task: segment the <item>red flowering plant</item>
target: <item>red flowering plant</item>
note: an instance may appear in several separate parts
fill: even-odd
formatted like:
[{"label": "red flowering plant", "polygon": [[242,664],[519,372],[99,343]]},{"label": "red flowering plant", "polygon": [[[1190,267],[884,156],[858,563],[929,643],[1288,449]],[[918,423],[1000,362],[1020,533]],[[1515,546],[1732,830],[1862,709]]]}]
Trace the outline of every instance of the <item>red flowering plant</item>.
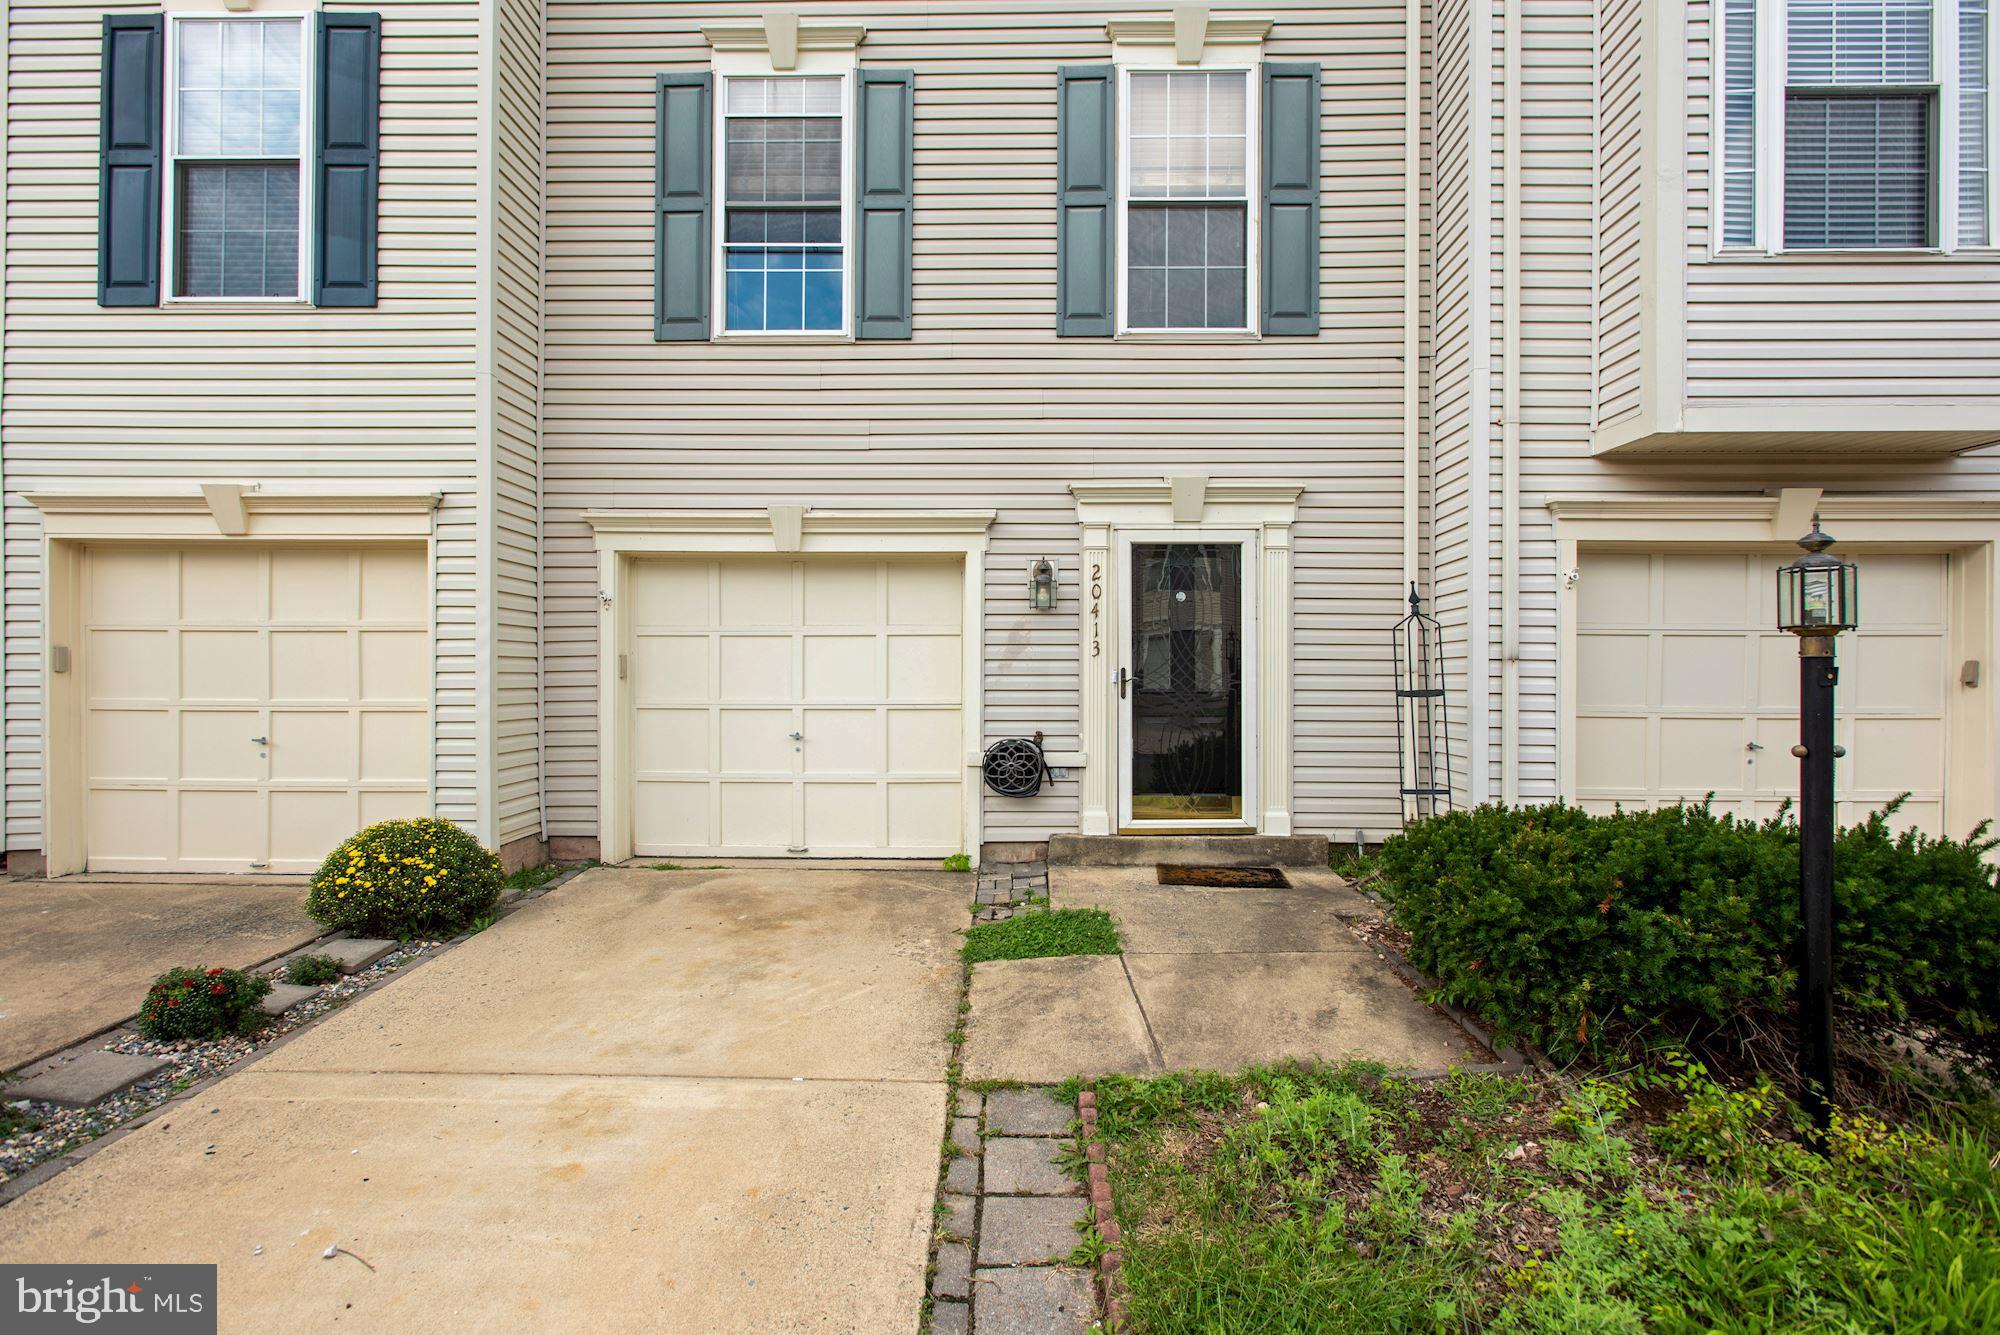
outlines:
[{"label": "red flowering plant", "polygon": [[380,822],[357,833],[335,848],[312,879],[306,911],[322,924],[366,936],[386,936],[401,939],[454,935],[494,907],[505,878],[500,859],[452,822],[432,817]]},{"label": "red flowering plant", "polygon": [[237,969],[176,967],[159,976],[149,988],[140,1007],[138,1026],[144,1038],[159,1040],[205,1039],[246,1030],[258,1017],[258,1002],[272,989],[269,979]]}]

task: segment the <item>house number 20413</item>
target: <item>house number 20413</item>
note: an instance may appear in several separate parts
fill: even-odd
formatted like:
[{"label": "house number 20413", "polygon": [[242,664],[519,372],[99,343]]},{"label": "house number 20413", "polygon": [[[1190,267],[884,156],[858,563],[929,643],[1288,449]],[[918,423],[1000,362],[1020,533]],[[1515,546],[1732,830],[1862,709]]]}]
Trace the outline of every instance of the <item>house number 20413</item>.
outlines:
[{"label": "house number 20413", "polygon": [[1101,563],[1093,563],[1091,567],[1090,599],[1091,645],[1091,657],[1101,656],[1100,618],[1101,610]]}]

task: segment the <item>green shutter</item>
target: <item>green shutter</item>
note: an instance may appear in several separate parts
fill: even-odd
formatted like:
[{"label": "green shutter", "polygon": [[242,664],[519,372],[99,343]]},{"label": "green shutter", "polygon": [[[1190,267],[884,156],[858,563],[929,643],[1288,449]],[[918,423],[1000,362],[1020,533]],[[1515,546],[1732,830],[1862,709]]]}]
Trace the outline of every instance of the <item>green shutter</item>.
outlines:
[{"label": "green shutter", "polygon": [[371,307],[377,304],[377,248],[379,155],[380,14],[342,11],[319,13],[316,18],[316,76],[314,161],[316,207],[313,264],[313,301],[320,306]]},{"label": "green shutter", "polygon": [[656,339],[662,341],[698,341],[710,338],[711,304],[710,208],[711,186],[711,75],[704,73],[667,73],[658,76],[656,171]]},{"label": "green shutter", "polygon": [[1315,63],[1265,63],[1262,67],[1262,328],[1265,335],[1317,335],[1320,331],[1319,231],[1320,227],[1320,66]]},{"label": "green shutter", "polygon": [[100,178],[98,257],[98,302],[102,307],[159,305],[163,90],[163,16],[156,13],[108,15],[102,19]]},{"label": "green shutter", "polygon": [[862,69],[858,77],[855,288],[857,295],[855,334],[861,339],[908,339],[912,337],[913,118],[913,72],[909,70]]},{"label": "green shutter", "polygon": [[1058,336],[1108,336],[1114,334],[1115,196],[1114,176],[1115,72],[1111,65],[1061,67],[1058,85]]}]

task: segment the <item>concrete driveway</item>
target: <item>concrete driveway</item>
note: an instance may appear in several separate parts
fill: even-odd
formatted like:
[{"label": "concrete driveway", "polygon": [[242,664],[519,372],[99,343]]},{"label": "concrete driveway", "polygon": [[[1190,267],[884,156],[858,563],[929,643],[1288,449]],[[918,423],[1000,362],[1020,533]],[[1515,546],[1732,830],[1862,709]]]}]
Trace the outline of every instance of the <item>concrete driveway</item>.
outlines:
[{"label": "concrete driveway", "polygon": [[219,1261],[223,1330],[429,1330],[574,1329],[911,1331],[918,1318],[945,1106],[945,1065],[956,1000],[955,932],[965,921],[966,879],[942,873],[769,870],[681,872],[591,871],[274,1052],[0,1211],[0,1257],[10,1261]]},{"label": "concrete driveway", "polygon": [[146,988],[158,974],[175,965],[245,967],[306,944],[324,931],[306,915],[304,880],[74,877],[0,882],[0,1071],[10,1070],[92,1036],[136,1013]]}]

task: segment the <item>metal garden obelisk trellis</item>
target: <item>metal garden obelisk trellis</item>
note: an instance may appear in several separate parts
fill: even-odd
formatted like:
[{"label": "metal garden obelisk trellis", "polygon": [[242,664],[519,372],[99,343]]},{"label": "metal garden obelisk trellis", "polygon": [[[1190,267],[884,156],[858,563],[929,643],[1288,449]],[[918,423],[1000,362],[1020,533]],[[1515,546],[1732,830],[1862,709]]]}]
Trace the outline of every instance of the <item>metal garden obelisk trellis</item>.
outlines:
[{"label": "metal garden obelisk trellis", "polygon": [[1442,638],[1438,621],[1422,612],[1422,601],[1413,582],[1409,595],[1410,612],[1391,632],[1395,660],[1399,781],[1404,819],[1423,818],[1450,810],[1453,805]]}]

